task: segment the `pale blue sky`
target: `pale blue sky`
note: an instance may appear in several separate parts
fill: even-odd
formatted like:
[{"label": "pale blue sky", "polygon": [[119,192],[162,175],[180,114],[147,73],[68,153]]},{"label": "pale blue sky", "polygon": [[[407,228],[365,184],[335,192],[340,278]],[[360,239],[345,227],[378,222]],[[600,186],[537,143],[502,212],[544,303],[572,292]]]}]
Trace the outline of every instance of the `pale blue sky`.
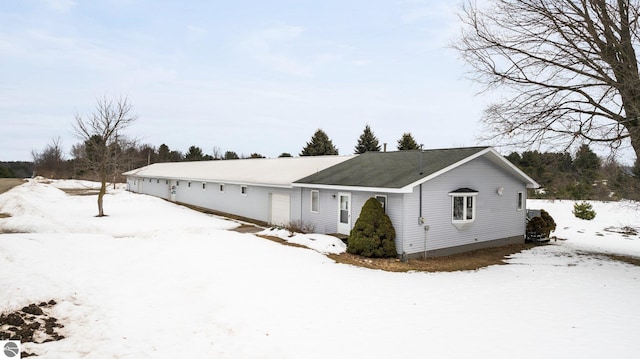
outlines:
[{"label": "pale blue sky", "polygon": [[214,146],[246,155],[255,152],[274,158],[284,151],[297,155],[318,127],[326,132],[342,154],[351,154],[366,123],[391,150],[404,132],[409,132],[427,148],[477,145],[480,115],[489,98],[475,95],[481,88],[464,78],[466,69],[455,51],[447,47],[461,30],[457,17],[458,3],[445,0],[203,1],[125,0],[20,0],[0,3],[0,123],[2,130],[0,160],[30,160],[31,149],[42,150],[52,138],[61,136],[66,152],[78,141],[72,134],[73,115],[91,113],[98,97],[128,96],[139,118],[128,134],[156,147],[165,142],[171,149],[185,152],[193,144],[210,154]]}]

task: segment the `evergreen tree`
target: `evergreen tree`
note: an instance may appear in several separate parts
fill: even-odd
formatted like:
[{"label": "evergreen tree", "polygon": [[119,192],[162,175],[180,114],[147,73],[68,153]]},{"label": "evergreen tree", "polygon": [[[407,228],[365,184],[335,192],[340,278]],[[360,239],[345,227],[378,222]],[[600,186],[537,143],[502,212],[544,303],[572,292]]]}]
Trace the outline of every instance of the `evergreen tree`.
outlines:
[{"label": "evergreen tree", "polygon": [[291,157],[293,156],[289,153],[284,152],[282,153],[278,156],[279,158],[286,157]]},{"label": "evergreen tree", "polygon": [[580,147],[576,153],[575,158],[573,162],[573,166],[579,176],[581,180],[590,185],[592,185],[592,182],[599,177],[599,173],[601,169],[601,162],[597,155],[590,149],[588,145],[585,144]]},{"label": "evergreen tree", "polygon": [[322,130],[318,129],[312,137],[310,142],[308,142],[300,154],[300,156],[310,156],[333,155],[338,155],[338,150],[333,144],[326,133]]},{"label": "evergreen tree", "polygon": [[378,258],[393,257],[397,256],[395,245],[395,230],[389,217],[384,211],[380,202],[372,197],[367,200],[362,208],[360,215],[350,233],[348,240],[347,252],[353,254],[369,257]]},{"label": "evergreen tree", "polygon": [[223,159],[227,160],[234,159],[239,159],[239,157],[237,153],[233,151],[226,151]]},{"label": "evergreen tree", "polygon": [[249,158],[264,158],[266,157],[258,153],[252,153]]},{"label": "evergreen tree", "polygon": [[168,157],[169,162],[177,162],[185,160],[183,154],[179,151],[177,151],[173,150],[175,151],[170,151]]},{"label": "evergreen tree", "polygon": [[401,138],[397,141],[398,145],[398,147],[397,145],[398,150],[415,150],[420,148],[415,140],[411,134],[412,133],[404,133]]},{"label": "evergreen tree", "polygon": [[358,142],[355,148],[355,154],[360,154],[364,153],[368,151],[380,151],[381,147],[380,147],[378,138],[372,132],[369,125],[367,124],[362,135],[359,137]]},{"label": "evergreen tree", "polygon": [[198,161],[205,160],[205,157],[201,148],[196,146],[191,146],[185,156],[185,160],[188,161]]},{"label": "evergreen tree", "polygon": [[160,145],[158,149],[158,162],[169,162],[169,157],[170,151],[169,147],[165,144],[164,143]]}]

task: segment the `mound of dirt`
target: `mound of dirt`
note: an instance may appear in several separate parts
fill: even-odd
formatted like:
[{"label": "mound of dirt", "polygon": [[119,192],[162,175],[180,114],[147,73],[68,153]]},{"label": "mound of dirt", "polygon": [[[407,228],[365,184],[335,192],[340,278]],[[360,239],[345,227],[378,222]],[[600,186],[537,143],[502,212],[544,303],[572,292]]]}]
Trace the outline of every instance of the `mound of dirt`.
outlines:
[{"label": "mound of dirt", "polygon": [[[51,308],[57,304],[54,299],[49,301],[38,304],[33,303],[17,311],[0,314],[0,340],[18,340],[22,343],[26,343],[30,342],[39,344],[64,339],[64,336],[57,331],[65,325],[58,323],[58,319],[47,314]],[[22,352],[22,358],[36,355],[28,352]]]}]

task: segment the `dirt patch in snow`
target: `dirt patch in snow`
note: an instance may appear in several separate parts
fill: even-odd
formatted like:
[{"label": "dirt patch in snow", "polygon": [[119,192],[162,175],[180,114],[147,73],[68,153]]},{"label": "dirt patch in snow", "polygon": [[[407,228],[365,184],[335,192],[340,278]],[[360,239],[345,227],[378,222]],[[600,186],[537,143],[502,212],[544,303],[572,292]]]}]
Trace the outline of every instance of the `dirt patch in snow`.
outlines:
[{"label": "dirt patch in snow", "polygon": [[[53,299],[48,302],[43,302],[39,304],[34,303],[14,312],[0,314],[0,340],[18,340],[22,343],[34,343],[39,344],[64,339],[64,336],[57,331],[64,326],[58,322],[58,319],[47,314],[51,308],[57,304]],[[31,356],[35,356],[35,354],[23,351],[21,354],[23,358]]]},{"label": "dirt patch in snow", "polygon": [[423,259],[410,259],[406,263],[394,258],[379,259],[367,258],[346,253],[338,254],[329,254],[328,257],[339,263],[349,264],[374,269],[396,272],[421,271],[428,272],[448,272],[470,270],[476,270],[493,265],[502,264],[506,264],[505,260],[507,256],[532,248],[537,245],[528,244],[516,244],[498,247],[481,249],[464,253],[447,256]]}]

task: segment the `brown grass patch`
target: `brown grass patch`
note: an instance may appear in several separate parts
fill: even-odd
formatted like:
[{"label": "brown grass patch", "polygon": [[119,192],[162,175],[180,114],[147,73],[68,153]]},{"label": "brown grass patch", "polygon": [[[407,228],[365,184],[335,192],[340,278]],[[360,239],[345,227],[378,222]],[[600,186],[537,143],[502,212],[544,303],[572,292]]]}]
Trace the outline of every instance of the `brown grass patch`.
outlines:
[{"label": "brown grass patch", "polygon": [[98,189],[74,188],[62,188],[64,189],[60,189],[67,194],[71,195],[82,196],[91,196],[100,194]]},{"label": "brown grass patch", "polygon": [[447,256],[422,259],[411,259],[406,262],[402,262],[398,259],[393,258],[379,259],[367,258],[346,253],[340,254],[329,254],[328,257],[339,263],[349,264],[372,269],[376,269],[394,272],[422,271],[425,272],[448,272],[470,270],[476,270],[493,265],[497,265],[506,264],[505,260],[507,256],[529,249],[535,246],[534,244],[515,244],[505,246],[481,249],[463,253]]},{"label": "brown grass patch", "polygon": [[14,178],[0,178],[0,193],[1,193],[5,192],[16,186],[23,184],[26,180],[22,179]]},{"label": "brown grass patch", "polygon": [[636,257],[630,256],[611,254],[600,254],[612,260],[617,261],[618,261],[636,266],[640,266],[640,258]]}]

